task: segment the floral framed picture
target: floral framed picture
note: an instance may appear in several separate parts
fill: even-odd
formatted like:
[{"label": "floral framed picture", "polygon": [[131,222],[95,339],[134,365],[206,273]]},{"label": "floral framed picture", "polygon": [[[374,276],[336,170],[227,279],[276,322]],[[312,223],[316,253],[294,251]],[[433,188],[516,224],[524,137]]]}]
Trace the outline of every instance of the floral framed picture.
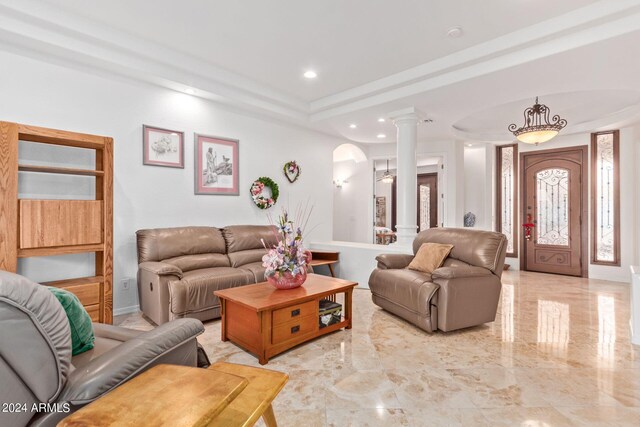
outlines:
[{"label": "floral framed picture", "polygon": [[143,125],[143,164],[147,165],[180,168],[184,168],[184,132]]},{"label": "floral framed picture", "polygon": [[205,195],[239,195],[239,140],[195,134],[195,194]]}]

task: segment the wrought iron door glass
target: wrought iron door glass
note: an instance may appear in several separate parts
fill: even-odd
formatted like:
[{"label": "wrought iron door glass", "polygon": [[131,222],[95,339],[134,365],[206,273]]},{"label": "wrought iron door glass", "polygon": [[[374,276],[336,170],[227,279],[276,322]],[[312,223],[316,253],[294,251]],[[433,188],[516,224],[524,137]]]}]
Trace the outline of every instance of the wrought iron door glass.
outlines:
[{"label": "wrought iron door glass", "polygon": [[426,185],[420,185],[420,231],[422,231],[430,228],[430,187]]},{"label": "wrought iron door glass", "polygon": [[536,173],[536,228],[537,244],[544,245],[565,246],[569,246],[569,196],[568,192],[569,184],[569,171],[561,168],[553,168],[540,171]]},{"label": "wrought iron door glass", "polygon": [[614,216],[615,212],[614,183],[614,166],[613,143],[613,133],[604,134],[598,135],[596,147],[596,199],[592,202],[596,203],[596,261],[614,261]]},{"label": "wrought iron door glass", "polygon": [[514,253],[514,230],[513,226],[514,222],[513,202],[514,198],[515,185],[514,160],[514,149],[511,145],[510,147],[502,147],[501,158],[502,192],[500,201],[501,203],[501,231],[507,238],[507,253]]}]

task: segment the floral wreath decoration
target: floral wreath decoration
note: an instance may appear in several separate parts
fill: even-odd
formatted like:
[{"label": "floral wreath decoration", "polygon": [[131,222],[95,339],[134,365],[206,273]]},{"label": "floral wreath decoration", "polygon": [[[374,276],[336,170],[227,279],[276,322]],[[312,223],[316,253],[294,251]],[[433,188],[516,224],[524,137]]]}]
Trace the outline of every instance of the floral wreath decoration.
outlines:
[{"label": "floral wreath decoration", "polygon": [[283,169],[284,174],[287,179],[290,183],[294,183],[297,180],[301,173],[301,169],[295,160],[288,162],[284,164]]},{"label": "floral wreath decoration", "polygon": [[[275,205],[279,196],[279,191],[278,184],[270,178],[266,177],[260,177],[252,183],[250,190],[252,199],[256,206],[261,209],[267,209]],[[263,193],[265,187],[271,190],[271,197],[266,197]]]}]

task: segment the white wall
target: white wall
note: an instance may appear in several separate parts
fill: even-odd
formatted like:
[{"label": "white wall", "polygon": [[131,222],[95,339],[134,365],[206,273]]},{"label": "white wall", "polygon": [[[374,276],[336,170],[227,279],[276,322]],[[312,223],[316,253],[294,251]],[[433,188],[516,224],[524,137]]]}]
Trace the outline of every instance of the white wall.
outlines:
[{"label": "white wall", "polygon": [[[464,213],[463,175],[459,178],[458,173],[463,170],[463,142],[450,140],[442,141],[419,141],[417,147],[417,155],[422,158],[433,157],[440,157],[443,161],[437,166],[438,174],[438,187],[441,198],[438,212],[440,225],[448,227],[461,227]],[[371,144],[368,148],[368,152],[371,159],[396,158],[396,143],[391,144]],[[457,184],[461,184],[461,190],[457,191]],[[445,168],[440,168],[441,164]]]},{"label": "white wall", "polygon": [[373,200],[372,196],[374,183],[373,178],[373,166],[370,161],[356,162],[352,160],[333,162],[333,174],[334,180],[348,181],[340,188],[334,186],[333,195],[333,240],[350,242],[373,243]]},{"label": "white wall", "polygon": [[476,222],[473,228],[480,229],[491,229],[491,217],[487,217],[486,210],[486,206],[491,205],[489,202],[492,194],[490,182],[488,182],[487,172],[491,165],[486,165],[486,154],[487,150],[485,146],[480,144],[474,144],[473,146],[464,148],[464,214],[471,212],[476,216]]},{"label": "white wall", "polygon": [[[251,182],[261,176],[270,176],[280,184],[280,199],[271,213],[276,214],[280,207],[295,207],[299,202],[309,200],[315,206],[310,224],[316,227],[306,240],[331,240],[333,226],[332,151],[342,140],[237,112],[199,98],[129,80],[115,79],[54,65],[0,51],[0,94],[0,120],[10,121],[114,137],[114,310],[116,314],[137,306],[136,284],[126,291],[121,288],[121,279],[135,277],[137,269],[135,231],[144,228],[190,225],[206,225],[219,226],[248,223],[267,223],[266,212],[253,207],[248,190]],[[194,196],[193,139],[194,132],[240,139],[240,196]],[[142,165],[142,124],[185,131],[185,169],[174,169]],[[29,259],[22,263],[20,271],[37,280],[51,280],[90,274],[91,257],[83,255],[50,259]],[[68,197],[69,193],[56,195],[59,177],[45,176],[26,178],[28,185],[21,187],[21,193]],[[282,166],[288,160],[297,160],[302,169],[301,178],[294,184],[289,184],[282,174]],[[90,196],[89,187],[77,188],[73,186],[66,188],[82,197]],[[22,152],[20,156],[39,157],[35,152]],[[44,160],[56,160],[45,156]]]}]

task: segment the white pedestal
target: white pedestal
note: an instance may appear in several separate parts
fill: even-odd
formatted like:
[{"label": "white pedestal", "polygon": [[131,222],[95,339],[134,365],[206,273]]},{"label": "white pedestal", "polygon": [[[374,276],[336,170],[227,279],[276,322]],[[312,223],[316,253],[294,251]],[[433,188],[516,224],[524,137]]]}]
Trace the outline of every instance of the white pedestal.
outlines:
[{"label": "white pedestal", "polygon": [[632,279],[631,288],[631,317],[630,321],[631,333],[631,342],[635,345],[640,345],[640,266],[631,266]]}]

